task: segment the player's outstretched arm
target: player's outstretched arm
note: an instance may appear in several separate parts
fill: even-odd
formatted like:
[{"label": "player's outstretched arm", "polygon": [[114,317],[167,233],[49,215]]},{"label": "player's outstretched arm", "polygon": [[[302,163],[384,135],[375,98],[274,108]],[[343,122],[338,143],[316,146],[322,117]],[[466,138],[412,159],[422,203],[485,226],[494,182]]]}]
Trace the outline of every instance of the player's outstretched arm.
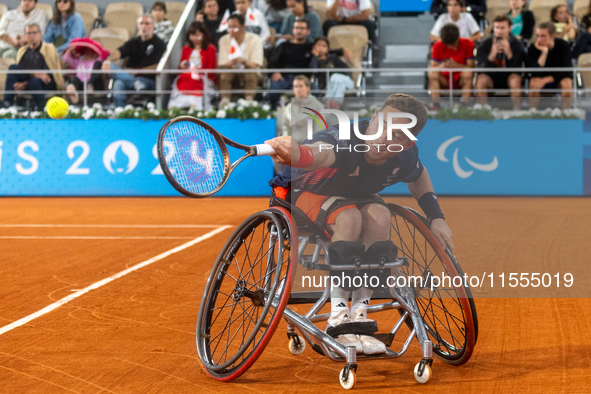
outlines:
[{"label": "player's outstretched arm", "polygon": [[272,146],[276,153],[270,157],[278,163],[288,165],[293,167],[302,168],[312,171],[329,167],[335,163],[335,157],[333,149],[327,149],[328,144],[320,142],[309,145],[300,145],[290,136],[280,136],[264,142]]},{"label": "player's outstretched arm", "polygon": [[452,251],[454,247],[452,240],[452,233],[443,216],[428,173],[425,167],[418,179],[414,182],[407,184],[409,190],[413,196],[417,201],[427,217],[431,220],[431,230],[432,232],[443,247],[448,246]]}]

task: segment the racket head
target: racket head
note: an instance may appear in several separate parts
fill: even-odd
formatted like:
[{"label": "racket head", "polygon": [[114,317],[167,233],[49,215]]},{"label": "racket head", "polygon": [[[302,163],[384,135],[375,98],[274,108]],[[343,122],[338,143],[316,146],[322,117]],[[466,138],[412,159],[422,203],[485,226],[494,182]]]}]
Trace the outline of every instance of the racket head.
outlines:
[{"label": "racket head", "polygon": [[175,189],[186,196],[200,198],[209,196],[220,190],[228,178],[231,166],[229,153],[223,138],[214,128],[199,119],[187,116],[181,116],[168,121],[160,130],[157,144],[158,158],[164,174],[167,179]]}]

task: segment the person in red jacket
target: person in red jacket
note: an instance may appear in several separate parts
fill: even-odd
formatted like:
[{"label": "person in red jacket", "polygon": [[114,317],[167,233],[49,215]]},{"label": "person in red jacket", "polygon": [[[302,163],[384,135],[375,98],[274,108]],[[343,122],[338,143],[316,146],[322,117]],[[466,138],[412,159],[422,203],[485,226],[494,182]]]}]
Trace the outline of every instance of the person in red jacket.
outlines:
[{"label": "person in red jacket", "polygon": [[216,49],[211,42],[211,38],[207,28],[202,22],[192,22],[189,27],[186,38],[187,45],[183,46],[179,68],[187,71],[181,74],[173,84],[173,89],[168,107],[184,108],[188,107],[200,110],[209,105],[209,101],[203,97],[210,97],[215,87],[216,74],[212,73],[208,73],[206,78],[203,70],[214,69],[217,67],[217,56]]}]

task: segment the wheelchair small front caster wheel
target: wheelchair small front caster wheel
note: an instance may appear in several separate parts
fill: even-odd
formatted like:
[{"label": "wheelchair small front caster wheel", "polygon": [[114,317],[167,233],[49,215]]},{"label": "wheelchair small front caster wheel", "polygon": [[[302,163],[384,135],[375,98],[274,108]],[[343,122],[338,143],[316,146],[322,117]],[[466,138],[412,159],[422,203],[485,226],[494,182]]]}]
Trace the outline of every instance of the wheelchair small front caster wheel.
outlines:
[{"label": "wheelchair small front caster wheel", "polygon": [[347,367],[346,367],[341,370],[341,371],[339,375],[339,379],[340,383],[343,388],[348,390],[353,388],[355,386],[356,380],[356,375],[354,370]]},{"label": "wheelchair small front caster wheel", "polygon": [[291,337],[290,337],[288,345],[289,350],[292,355],[296,356],[300,355],[304,352],[306,347],[306,343],[304,339],[301,337],[296,335]]},{"label": "wheelchair small front caster wheel", "polygon": [[422,361],[415,366],[414,371],[414,375],[417,382],[423,384],[427,383],[430,379],[432,374],[431,369],[429,364],[425,363],[423,371],[422,376],[419,376],[419,369],[421,365]]}]

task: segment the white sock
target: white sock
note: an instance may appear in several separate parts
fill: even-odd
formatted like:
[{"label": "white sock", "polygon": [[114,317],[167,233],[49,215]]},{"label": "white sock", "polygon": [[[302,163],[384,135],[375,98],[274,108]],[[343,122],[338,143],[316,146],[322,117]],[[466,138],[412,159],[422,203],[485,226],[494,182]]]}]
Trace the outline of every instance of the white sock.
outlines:
[{"label": "white sock", "polygon": [[348,306],[349,291],[344,290],[338,287],[334,287],[331,291],[331,317],[336,317],[341,311],[349,309]]},{"label": "white sock", "polygon": [[360,289],[353,291],[352,297],[351,308],[351,312],[354,313],[358,309],[362,308],[366,310],[369,305],[369,302],[373,293],[373,290],[370,290],[364,287],[360,288]]}]

